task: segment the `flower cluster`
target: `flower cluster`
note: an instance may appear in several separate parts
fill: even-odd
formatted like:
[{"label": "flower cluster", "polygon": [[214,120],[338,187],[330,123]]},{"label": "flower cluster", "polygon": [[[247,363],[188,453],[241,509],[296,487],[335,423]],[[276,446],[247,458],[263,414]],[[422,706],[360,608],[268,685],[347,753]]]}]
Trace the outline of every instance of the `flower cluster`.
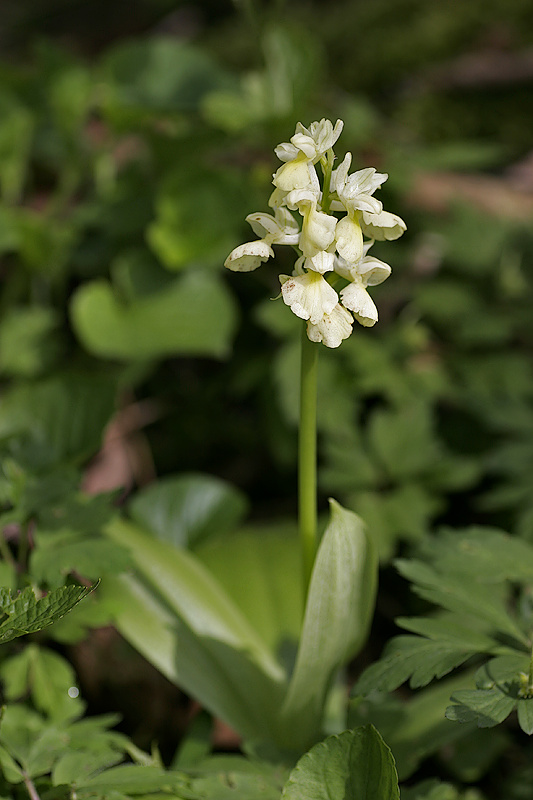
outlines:
[{"label": "flower cluster", "polygon": [[[292,276],[280,275],[281,295],[294,314],[307,321],[307,334],[312,341],[322,342],[329,347],[338,347],[351,333],[354,318],[363,326],[373,326],[379,318],[376,307],[366,288],[382,283],[392,271],[387,264],[368,254],[374,240],[394,240],[407,229],[401,218],[384,210],[381,202],[373,196],[388,176],[369,167],[349,174],[352,157],[349,152],[337,168],[333,169],[334,157],[333,147],[342,132],[343,122],[339,119],[334,126],[329,120],[322,119],[306,128],[299,123],[290,142],[281,144],[274,150],[282,164],[273,176],[274,190],[268,202],[274,214],[258,212],[246,217],[258,239],[241,245],[233,250],[225,261],[225,267],[235,271],[252,271],[274,255],[272,245],[283,244],[294,246],[298,255]],[[341,279],[344,285],[339,294],[335,288]],[[320,164],[322,184],[317,169]]]}]

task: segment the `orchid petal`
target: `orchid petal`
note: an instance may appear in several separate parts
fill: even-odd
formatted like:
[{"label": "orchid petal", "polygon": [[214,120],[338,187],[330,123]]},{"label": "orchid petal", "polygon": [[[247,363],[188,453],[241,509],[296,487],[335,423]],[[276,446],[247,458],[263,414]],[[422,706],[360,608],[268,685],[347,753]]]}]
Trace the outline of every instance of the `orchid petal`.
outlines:
[{"label": "orchid petal", "polygon": [[263,262],[274,256],[274,252],[269,244],[261,239],[257,241],[250,242],[240,245],[231,252],[224,262],[224,266],[232,271],[243,272],[252,271],[259,267]]},{"label": "orchid petal", "polygon": [[285,304],[289,306],[295,315],[312,323],[318,323],[325,314],[329,314],[338,303],[338,297],[335,291],[319,273],[310,272],[289,278],[282,283],[282,294]]},{"label": "orchid petal", "polygon": [[335,348],[339,346],[343,340],[349,337],[352,331],[353,319],[350,313],[338,303],[329,314],[324,314],[321,320],[316,323],[309,321],[307,325],[307,335],[310,340],[316,342],[321,342],[326,346],[330,348]]}]

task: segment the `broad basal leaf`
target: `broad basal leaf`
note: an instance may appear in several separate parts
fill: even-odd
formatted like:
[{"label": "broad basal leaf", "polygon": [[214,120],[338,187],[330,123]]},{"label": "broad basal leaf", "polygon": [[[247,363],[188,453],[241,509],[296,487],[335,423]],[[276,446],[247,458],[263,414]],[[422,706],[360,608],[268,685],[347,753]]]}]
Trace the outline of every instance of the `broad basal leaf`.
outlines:
[{"label": "broad basal leaf", "polygon": [[301,637],[295,667],[282,711],[286,727],[285,735],[294,746],[298,736],[308,743],[319,732],[326,694],[336,671],[355,655],[364,642],[373,616],[378,567],[377,554],[360,518],[331,500],[331,520],[323,536],[316,558],[310,583]]}]

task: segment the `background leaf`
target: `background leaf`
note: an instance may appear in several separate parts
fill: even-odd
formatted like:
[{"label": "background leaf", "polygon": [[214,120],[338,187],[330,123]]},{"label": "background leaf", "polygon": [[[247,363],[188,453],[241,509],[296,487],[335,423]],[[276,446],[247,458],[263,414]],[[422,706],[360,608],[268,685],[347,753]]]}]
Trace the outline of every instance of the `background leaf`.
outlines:
[{"label": "background leaf", "polygon": [[373,726],[369,725],[336,736],[332,736],[317,744],[301,758],[291,774],[283,790],[282,800],[399,800],[398,780],[393,758],[389,749]]},{"label": "background leaf", "polygon": [[236,313],[232,299],[219,277],[199,271],[187,273],[164,291],[145,297],[141,296],[127,304],[120,303],[110,284],[104,281],[92,282],[80,287],[73,297],[70,308],[72,323],[79,339],[89,352],[100,357],[127,360],[162,358],[176,354],[221,357],[227,355],[234,329]]},{"label": "background leaf", "polygon": [[243,494],[228,483],[217,478],[205,475],[181,474],[176,476],[166,476],[137,493],[128,507],[129,513],[134,521],[143,527],[154,532],[161,540],[170,542],[176,546],[193,547],[202,540],[214,535],[221,536],[234,530],[242,519],[247,509],[247,501]]}]

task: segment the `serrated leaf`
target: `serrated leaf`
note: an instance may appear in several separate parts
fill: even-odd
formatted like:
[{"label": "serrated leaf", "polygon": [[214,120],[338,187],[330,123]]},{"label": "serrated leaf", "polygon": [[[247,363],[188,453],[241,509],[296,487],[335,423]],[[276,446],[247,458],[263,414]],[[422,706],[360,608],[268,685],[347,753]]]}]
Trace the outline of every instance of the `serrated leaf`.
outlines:
[{"label": "serrated leaf", "polygon": [[378,565],[377,554],[360,518],[330,499],[331,520],[322,538],[313,568],[296,662],[282,710],[288,736],[294,744],[299,736],[307,743],[319,732],[326,694],[335,672],[357,653],[364,642],[373,616],[376,590]]},{"label": "serrated leaf", "polygon": [[515,536],[511,536],[496,528],[473,526],[462,531],[444,529],[439,535],[422,543],[421,552],[435,564],[441,573],[476,574],[476,582],[491,584],[505,580],[519,581],[529,579],[533,571],[533,548],[529,542]]},{"label": "serrated leaf", "polygon": [[471,690],[464,690],[454,693],[450,699],[454,705],[449,706],[446,710],[446,718],[452,720],[460,722],[469,722],[476,721],[478,726],[482,728],[495,726],[507,718],[516,705],[516,698],[504,693],[498,686],[491,689]]},{"label": "serrated leaf", "polygon": [[486,652],[492,652],[501,646],[495,639],[480,631],[456,623],[456,616],[445,619],[438,617],[410,618],[400,617],[395,620],[396,624],[406,630],[437,641],[446,642],[458,648],[469,651]]},{"label": "serrated leaf", "polygon": [[3,612],[9,617],[0,624],[0,643],[5,643],[17,637],[43,629],[62,617],[75,606],[95,588],[94,584],[92,587],[68,586],[53,590],[43,597],[37,598],[30,586],[7,601],[4,591],[1,604]]},{"label": "serrated leaf", "polygon": [[435,641],[415,636],[398,636],[389,641],[380,660],[366,669],[358,680],[355,689],[357,693],[365,695],[375,690],[384,691],[392,691],[408,680],[412,689],[427,685],[432,679],[441,677],[469,659],[475,653],[475,649],[467,650],[463,647],[459,648],[448,642]]},{"label": "serrated leaf", "polygon": [[374,727],[370,725],[329,737],[317,744],[299,760],[291,774],[282,792],[282,800],[346,800],[399,800],[398,779],[393,758],[390,750]]},{"label": "serrated leaf", "polygon": [[507,610],[503,588],[473,580],[466,581],[463,574],[448,573],[442,574],[428,564],[415,560],[397,559],[396,565],[400,573],[413,583],[413,591],[428,601],[463,616],[468,614],[487,622],[499,632],[506,633],[527,647],[528,643],[527,637]]}]

